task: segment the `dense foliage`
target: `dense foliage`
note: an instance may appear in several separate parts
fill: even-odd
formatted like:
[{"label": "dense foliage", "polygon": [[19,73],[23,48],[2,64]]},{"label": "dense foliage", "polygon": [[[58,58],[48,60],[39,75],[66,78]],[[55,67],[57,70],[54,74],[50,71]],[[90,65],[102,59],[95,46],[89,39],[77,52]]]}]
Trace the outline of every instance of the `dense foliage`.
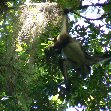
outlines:
[{"label": "dense foliage", "polygon": [[[69,67],[68,73],[71,84],[71,91],[67,92],[64,88],[63,77],[58,66],[58,57],[56,53],[54,56],[49,58],[45,55],[44,51],[53,42],[50,38],[56,37],[60,30],[57,26],[53,26],[50,21],[44,30],[41,34],[34,36],[36,37],[32,40],[33,36],[25,35],[24,39],[18,36],[22,26],[19,23],[19,17],[21,12],[19,8],[24,4],[25,0],[1,0],[0,5],[0,110],[3,111],[64,111],[69,106],[76,107],[77,109],[80,107],[85,110],[90,111],[100,110],[105,110],[109,111],[111,108],[111,66],[110,61],[103,62],[95,65],[92,67],[91,74],[85,79],[83,79],[79,76],[71,69]],[[70,18],[73,17],[70,23],[70,32],[73,37],[77,37],[78,40],[82,41],[84,47],[87,53],[93,55],[100,55],[106,53],[110,54],[111,48],[111,42],[110,44],[111,36],[111,3],[110,1],[100,3],[99,0],[95,3],[91,3],[90,0],[86,2],[75,0],[48,0],[51,2],[57,2],[62,8],[67,7],[72,7],[72,13]],[[46,0],[32,0],[32,2],[46,2]],[[25,39],[30,36],[30,39]]]}]

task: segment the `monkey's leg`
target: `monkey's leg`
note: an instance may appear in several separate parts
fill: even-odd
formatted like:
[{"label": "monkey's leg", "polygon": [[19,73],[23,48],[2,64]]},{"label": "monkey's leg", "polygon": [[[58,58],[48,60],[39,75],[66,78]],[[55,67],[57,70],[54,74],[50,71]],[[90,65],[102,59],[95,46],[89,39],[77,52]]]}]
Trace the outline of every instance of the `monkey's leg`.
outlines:
[{"label": "monkey's leg", "polygon": [[64,77],[65,84],[66,86],[66,90],[69,91],[70,89],[70,84],[68,79],[67,68],[67,62],[69,61],[62,59],[60,59],[59,62],[60,69]]}]

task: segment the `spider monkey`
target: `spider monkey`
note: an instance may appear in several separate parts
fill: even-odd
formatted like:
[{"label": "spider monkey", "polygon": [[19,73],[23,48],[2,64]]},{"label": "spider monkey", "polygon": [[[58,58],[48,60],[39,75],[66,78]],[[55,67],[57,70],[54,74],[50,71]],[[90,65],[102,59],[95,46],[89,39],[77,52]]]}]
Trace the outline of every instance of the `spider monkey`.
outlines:
[{"label": "spider monkey", "polygon": [[[86,70],[88,73],[90,69],[88,65],[86,64],[85,64],[87,59],[86,59],[81,43],[77,40],[71,37],[68,32],[68,13],[71,11],[67,9],[64,9],[63,18],[63,24],[61,32],[58,36],[56,41],[52,47],[51,46],[52,50],[54,50],[61,53],[61,52],[65,54],[63,55],[65,55],[67,59],[65,59],[65,63],[66,61],[68,62],[63,64],[72,64],[73,66],[77,66],[84,70]],[[62,68],[62,66],[61,64],[61,69],[63,73],[64,71],[63,72],[64,68]],[[65,76],[64,74],[65,78],[67,78],[66,75]]]},{"label": "spider monkey", "polygon": [[58,36],[53,46],[49,47],[53,50],[60,53],[62,53],[67,57],[64,59],[60,60],[60,67],[65,80],[66,86],[66,88],[69,87],[68,78],[67,72],[67,68],[66,66],[67,64],[70,65],[74,66],[75,69],[79,68],[80,70],[81,75],[84,79],[90,72],[90,66],[97,63],[98,62],[102,60],[107,59],[107,60],[111,59],[111,57],[104,57],[106,56],[100,57],[96,57],[88,55],[84,50],[83,46],[81,45],[80,41],[76,40],[76,39],[71,37],[68,32],[68,13],[71,11],[67,9],[64,9],[63,18],[63,24],[61,32]]}]

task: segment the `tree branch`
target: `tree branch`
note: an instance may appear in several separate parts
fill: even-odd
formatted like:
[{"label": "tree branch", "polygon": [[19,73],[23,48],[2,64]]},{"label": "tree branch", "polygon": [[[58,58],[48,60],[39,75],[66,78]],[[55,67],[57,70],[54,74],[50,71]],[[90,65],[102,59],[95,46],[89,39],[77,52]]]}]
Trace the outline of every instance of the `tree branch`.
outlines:
[{"label": "tree branch", "polygon": [[78,8],[78,10],[85,9],[91,6],[99,6],[103,7],[106,6],[111,5],[111,2],[107,3],[98,3],[90,5],[83,5],[85,6],[80,5]]},{"label": "tree branch", "polygon": [[100,20],[107,16],[108,15],[110,14],[108,13],[104,13],[106,14],[101,15],[101,17],[92,19],[93,18],[88,18],[83,16],[79,14],[75,11],[73,11],[73,13],[87,20]]}]

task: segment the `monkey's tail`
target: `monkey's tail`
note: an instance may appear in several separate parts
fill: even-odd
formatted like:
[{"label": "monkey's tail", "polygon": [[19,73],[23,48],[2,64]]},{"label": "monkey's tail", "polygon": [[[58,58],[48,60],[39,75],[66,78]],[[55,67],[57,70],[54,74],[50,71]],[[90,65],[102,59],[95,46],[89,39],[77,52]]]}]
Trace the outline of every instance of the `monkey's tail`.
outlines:
[{"label": "monkey's tail", "polygon": [[103,56],[95,56],[97,57],[92,57],[90,58],[88,63],[90,64],[88,65],[93,65],[99,63],[100,63],[111,60],[111,56],[107,57]]}]

